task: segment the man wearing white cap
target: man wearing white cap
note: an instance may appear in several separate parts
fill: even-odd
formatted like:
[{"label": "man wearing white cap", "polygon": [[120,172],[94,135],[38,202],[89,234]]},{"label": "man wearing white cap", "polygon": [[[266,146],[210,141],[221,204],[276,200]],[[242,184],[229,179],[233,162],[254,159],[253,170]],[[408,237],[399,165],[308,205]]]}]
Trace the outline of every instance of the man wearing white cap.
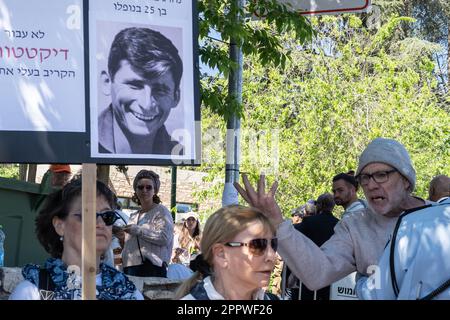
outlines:
[{"label": "man wearing white cap", "polygon": [[278,252],[297,277],[311,290],[317,290],[329,285],[355,271],[363,275],[370,275],[383,252],[400,214],[406,210],[426,205],[426,201],[411,195],[415,187],[416,175],[408,153],[403,145],[394,140],[381,138],[377,138],[370,143],[360,156],[356,177],[363,190],[368,203],[368,208],[357,212],[347,214],[336,226],[334,235],[326,242],[320,248],[305,236],[295,230],[289,221],[284,221],[281,211],[275,200],[277,181],[273,184],[270,190],[266,193],[264,189],[265,177],[261,176],[258,185],[257,191],[251,186],[246,176],[243,176],[245,190],[238,184],[234,184],[238,191],[251,206],[258,208],[266,215],[277,228],[277,234],[279,245]]}]

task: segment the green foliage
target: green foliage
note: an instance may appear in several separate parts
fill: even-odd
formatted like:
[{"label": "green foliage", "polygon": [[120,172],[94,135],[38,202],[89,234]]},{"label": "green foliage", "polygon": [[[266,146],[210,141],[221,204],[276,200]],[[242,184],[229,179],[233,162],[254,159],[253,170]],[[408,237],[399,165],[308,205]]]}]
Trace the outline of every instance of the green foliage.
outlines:
[{"label": "green foliage", "polygon": [[19,179],[19,165],[17,164],[2,164],[4,165],[0,165],[0,177],[7,178]]},{"label": "green foliage", "polygon": [[[286,214],[310,198],[317,198],[320,194],[331,190],[331,179],[335,174],[356,168],[359,155],[368,143],[377,137],[393,138],[403,143],[409,151],[416,169],[418,179],[415,194],[426,199],[428,184],[434,175],[449,172],[450,154],[450,116],[448,112],[448,99],[438,93],[432,57],[438,47],[434,44],[415,38],[398,37],[400,22],[411,23],[411,19],[394,17],[386,20],[381,29],[375,33],[364,28],[358,16],[321,18],[311,20],[315,29],[326,31],[311,46],[300,45],[290,33],[285,36],[283,46],[287,48],[294,48],[285,70],[263,63],[256,55],[245,60],[243,103],[246,117],[242,122],[241,137],[241,172],[247,172],[254,183],[262,170],[268,175],[268,184],[275,180],[279,180],[278,201]],[[223,189],[224,156],[223,146],[212,161],[205,161],[200,170],[210,170],[207,179],[213,186],[199,195],[199,201],[220,197]],[[204,133],[221,125],[220,140],[225,136],[224,122],[209,112],[202,113]],[[328,45],[334,48],[331,53],[323,48]]]},{"label": "green foliage", "polygon": [[[211,68],[219,70],[219,74],[212,78],[207,75],[202,75],[201,88],[201,95],[203,104],[214,112],[227,119],[234,114],[242,115],[242,106],[232,97],[227,95],[227,91],[228,77],[231,70],[238,66],[230,60],[228,53],[228,44],[233,43],[242,47],[244,55],[253,56],[266,65],[271,65],[283,69],[290,56],[290,51],[283,46],[281,35],[291,33],[295,39],[301,42],[310,40],[313,33],[311,26],[306,19],[294,12],[288,11],[285,6],[280,4],[275,0],[246,1],[246,5],[243,9],[238,7],[235,0],[198,0],[198,9],[200,18],[199,29],[200,46],[199,51],[202,62]],[[220,40],[209,38],[210,31],[216,31],[220,36]],[[264,13],[264,18],[254,22],[255,13]]]}]

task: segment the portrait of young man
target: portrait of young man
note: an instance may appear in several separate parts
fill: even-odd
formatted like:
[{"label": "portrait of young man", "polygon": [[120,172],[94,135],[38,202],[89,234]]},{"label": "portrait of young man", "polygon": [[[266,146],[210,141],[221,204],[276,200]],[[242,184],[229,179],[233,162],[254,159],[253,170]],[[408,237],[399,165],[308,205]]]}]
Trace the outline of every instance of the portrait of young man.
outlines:
[{"label": "portrait of young man", "polygon": [[146,27],[127,27],[116,34],[110,48],[107,60],[107,70],[102,70],[100,76],[100,92],[110,99],[110,104],[99,112],[98,121],[98,152],[106,154],[144,154],[171,155],[183,155],[184,149],[182,145],[171,137],[167,129],[166,122],[171,112],[180,102],[180,85],[183,72],[183,64],[178,50],[172,42],[160,32]]}]

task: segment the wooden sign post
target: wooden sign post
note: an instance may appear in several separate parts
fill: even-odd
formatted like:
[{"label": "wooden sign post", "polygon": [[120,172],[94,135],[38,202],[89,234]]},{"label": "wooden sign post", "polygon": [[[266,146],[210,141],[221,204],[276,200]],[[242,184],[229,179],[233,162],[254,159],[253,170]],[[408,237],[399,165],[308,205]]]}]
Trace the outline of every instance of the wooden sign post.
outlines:
[{"label": "wooden sign post", "polygon": [[82,163],[82,217],[82,266],[81,270],[82,278],[82,300],[96,300],[96,269],[97,265],[96,258],[96,178],[96,163]]}]

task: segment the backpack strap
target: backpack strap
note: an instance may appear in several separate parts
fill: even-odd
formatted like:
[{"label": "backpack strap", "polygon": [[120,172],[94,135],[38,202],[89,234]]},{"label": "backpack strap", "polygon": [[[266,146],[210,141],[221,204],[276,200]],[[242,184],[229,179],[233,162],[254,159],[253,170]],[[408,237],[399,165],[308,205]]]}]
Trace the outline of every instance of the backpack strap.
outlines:
[{"label": "backpack strap", "polygon": [[54,296],[55,285],[48,272],[46,268],[40,268],[39,271],[39,285],[38,287],[41,300],[53,300]]},{"label": "backpack strap", "polygon": [[440,286],[429,294],[424,297],[418,300],[430,300],[432,299],[441,293],[445,290],[450,287],[450,279],[449,279]]},{"label": "backpack strap", "polygon": [[[395,246],[396,238],[402,219],[409,214],[427,208],[434,206],[432,204],[428,204],[423,206],[407,210],[406,210],[402,213],[397,221],[393,234],[392,234],[390,250],[389,264],[390,268],[391,280],[392,287],[396,298],[397,298],[399,293],[399,289],[396,277],[395,268],[395,263],[394,259],[395,251]],[[436,294],[436,295],[440,293],[440,292]]]},{"label": "backpack strap", "polygon": [[366,203],[364,203],[366,202],[360,199],[358,199],[358,202],[362,204],[360,205],[364,206],[362,207],[366,209],[367,207]]},{"label": "backpack strap", "polygon": [[264,296],[264,300],[280,300],[280,298],[276,295],[270,292],[265,292]]}]

